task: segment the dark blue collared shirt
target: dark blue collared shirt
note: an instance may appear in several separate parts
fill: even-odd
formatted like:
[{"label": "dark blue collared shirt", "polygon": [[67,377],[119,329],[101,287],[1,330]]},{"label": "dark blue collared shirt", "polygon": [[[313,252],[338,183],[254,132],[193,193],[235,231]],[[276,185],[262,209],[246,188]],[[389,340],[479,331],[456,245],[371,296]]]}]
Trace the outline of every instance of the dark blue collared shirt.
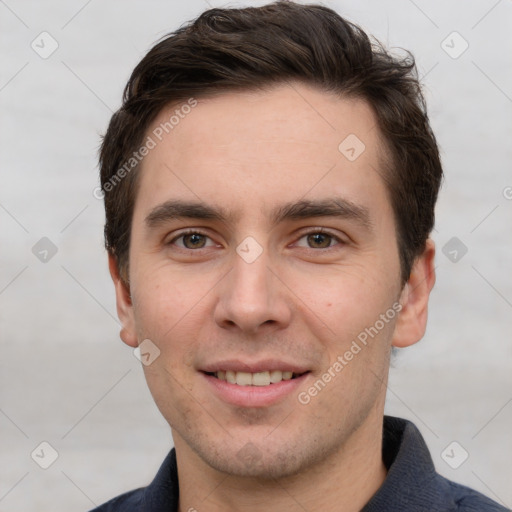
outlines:
[{"label": "dark blue collared shirt", "polygon": [[[385,482],[360,512],[505,512],[510,511],[476,491],[448,480],[436,472],[428,449],[419,431],[411,422],[398,418],[385,416],[383,434],[383,461],[388,471]],[[90,512],[177,512],[179,490],[175,450],[173,448],[165,459],[153,481],[149,486],[129,492],[113,499]]]}]

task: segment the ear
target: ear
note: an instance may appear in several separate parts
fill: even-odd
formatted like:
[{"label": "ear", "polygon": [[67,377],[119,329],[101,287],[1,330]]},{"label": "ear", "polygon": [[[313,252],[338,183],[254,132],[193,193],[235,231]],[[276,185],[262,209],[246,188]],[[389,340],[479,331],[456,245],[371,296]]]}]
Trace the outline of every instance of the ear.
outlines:
[{"label": "ear", "polygon": [[428,299],[435,282],[435,271],[434,267],[435,245],[432,239],[428,239],[423,253],[417,257],[413,265],[410,276],[402,291],[400,298],[400,303],[402,307],[395,326],[395,331],[393,336],[392,345],[396,347],[406,347],[412,345],[420,340],[425,334],[428,312]]},{"label": "ear", "polygon": [[114,284],[116,297],[117,313],[121,323],[121,327],[120,336],[123,342],[134,348],[138,346],[138,341],[136,333],[133,309],[130,293],[129,286],[121,279],[117,261],[113,254],[109,254],[109,270]]}]

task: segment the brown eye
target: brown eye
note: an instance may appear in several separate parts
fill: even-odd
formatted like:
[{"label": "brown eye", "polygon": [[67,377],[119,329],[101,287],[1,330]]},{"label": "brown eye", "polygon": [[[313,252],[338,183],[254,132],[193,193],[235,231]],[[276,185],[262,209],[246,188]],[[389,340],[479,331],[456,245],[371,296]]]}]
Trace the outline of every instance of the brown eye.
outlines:
[{"label": "brown eye", "polygon": [[321,249],[330,247],[333,238],[332,235],[320,232],[307,235],[307,239],[308,245],[312,248],[319,248]]},{"label": "brown eye", "polygon": [[168,245],[174,245],[182,249],[201,249],[206,247],[210,247],[215,245],[208,235],[198,232],[194,231],[190,231],[181,234],[170,241]]},{"label": "brown eye", "polygon": [[323,250],[332,250],[341,249],[346,243],[343,238],[326,231],[320,227],[315,230],[311,230],[303,234],[300,237],[294,245],[298,247],[311,250],[311,249],[318,250],[319,254]]},{"label": "brown eye", "polygon": [[197,233],[187,234],[182,236],[183,241],[183,245],[188,249],[194,249],[203,248],[206,244],[206,238],[204,235]]}]

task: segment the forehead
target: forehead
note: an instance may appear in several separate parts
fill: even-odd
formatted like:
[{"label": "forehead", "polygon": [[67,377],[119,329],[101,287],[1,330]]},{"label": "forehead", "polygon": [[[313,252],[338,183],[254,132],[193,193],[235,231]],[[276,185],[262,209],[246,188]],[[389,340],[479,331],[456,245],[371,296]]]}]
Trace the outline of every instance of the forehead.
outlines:
[{"label": "forehead", "polygon": [[172,198],[185,198],[217,205],[241,213],[251,209],[254,217],[273,210],[276,203],[341,195],[354,203],[386,201],[386,191],[381,177],[383,146],[373,110],[364,100],[337,96],[303,84],[291,83],[271,87],[266,90],[229,92],[207,98],[193,98],[163,109],[145,134],[153,140],[155,146],[143,159],[137,203],[149,207]]}]

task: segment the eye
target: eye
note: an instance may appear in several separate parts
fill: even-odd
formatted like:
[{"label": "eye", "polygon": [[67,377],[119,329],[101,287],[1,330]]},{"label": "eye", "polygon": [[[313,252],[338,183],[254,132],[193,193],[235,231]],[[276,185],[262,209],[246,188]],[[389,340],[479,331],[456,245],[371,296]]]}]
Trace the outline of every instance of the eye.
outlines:
[{"label": "eye", "polygon": [[[333,235],[323,231],[320,230],[304,234],[298,241],[296,245],[301,247],[305,247],[313,249],[327,249],[332,247],[338,243],[343,243],[339,238]],[[300,243],[303,239],[306,243]]]},{"label": "eye", "polygon": [[[190,231],[182,234],[176,237],[169,242],[170,245],[175,245],[183,249],[188,249],[192,250],[197,249],[201,249],[210,246],[215,246],[212,240],[206,235],[200,232],[194,231]],[[208,241],[210,242],[208,245]]]}]

